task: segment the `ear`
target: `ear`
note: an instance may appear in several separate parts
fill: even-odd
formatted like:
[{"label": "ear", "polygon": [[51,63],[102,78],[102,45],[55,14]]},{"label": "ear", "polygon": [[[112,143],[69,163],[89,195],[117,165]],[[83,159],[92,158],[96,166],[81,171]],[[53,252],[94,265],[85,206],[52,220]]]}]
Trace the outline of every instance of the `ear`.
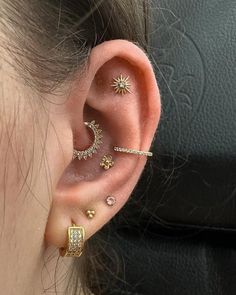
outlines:
[{"label": "ear", "polygon": [[[92,49],[87,66],[80,75],[76,76],[71,86],[68,98],[64,106],[66,113],[62,120],[67,121],[65,130],[60,130],[68,140],[60,143],[62,147],[64,160],[56,166],[57,174],[61,175],[54,187],[53,197],[46,230],[46,242],[57,247],[65,247],[67,228],[73,223],[84,226],[87,240],[93,235],[118,212],[127,201],[141,174],[147,160],[145,156],[121,153],[113,150],[114,146],[130,148],[145,151],[149,151],[160,117],[160,97],[154,73],[151,64],[143,51],[131,42],[120,40],[106,41]],[[96,154],[85,160],[72,159],[73,149],[84,150],[88,148],[93,141],[93,133],[84,125],[84,121],[93,121],[99,124],[103,135],[102,143]],[[130,91],[123,95],[116,92],[112,86],[113,78],[118,78],[121,73],[123,77],[129,77]],[[112,155],[114,163],[112,168],[105,170],[99,165],[104,155]],[[107,196],[114,196],[116,200],[115,206],[107,206],[106,201]],[[95,216],[90,220],[86,215],[86,210],[95,210]],[[58,149],[56,156],[54,151],[54,159],[62,158]]]}]

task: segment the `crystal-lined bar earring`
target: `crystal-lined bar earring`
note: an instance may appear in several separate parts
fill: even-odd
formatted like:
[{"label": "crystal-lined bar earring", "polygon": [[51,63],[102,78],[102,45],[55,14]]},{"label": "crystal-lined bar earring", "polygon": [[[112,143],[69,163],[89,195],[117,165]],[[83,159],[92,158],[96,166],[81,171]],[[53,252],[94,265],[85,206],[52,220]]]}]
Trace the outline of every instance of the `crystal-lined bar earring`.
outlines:
[{"label": "crystal-lined bar earring", "polygon": [[114,149],[113,147],[114,151],[119,152],[130,154],[145,156],[152,157],[153,155],[153,153],[148,151],[142,151],[134,149],[127,148],[121,147],[114,147]]},{"label": "crystal-lined bar earring", "polygon": [[106,200],[106,204],[109,206],[114,206],[116,202],[116,198],[113,196],[107,196]]}]

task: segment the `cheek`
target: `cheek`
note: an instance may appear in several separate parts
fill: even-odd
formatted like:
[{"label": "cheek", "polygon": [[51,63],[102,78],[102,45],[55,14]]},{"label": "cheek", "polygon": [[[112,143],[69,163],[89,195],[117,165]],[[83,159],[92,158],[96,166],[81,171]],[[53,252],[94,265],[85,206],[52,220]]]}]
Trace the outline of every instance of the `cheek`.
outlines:
[{"label": "cheek", "polygon": [[[43,167],[45,163],[43,160],[43,137],[40,131],[40,125],[44,125],[42,114],[37,114],[35,107],[33,107],[33,95],[28,92],[17,80],[15,74],[8,65],[4,64],[4,67],[1,63],[0,78],[0,225],[12,223],[12,221],[18,222],[28,207],[32,205],[33,200],[37,199],[35,191],[35,186],[40,180],[42,188],[47,187],[45,177],[46,173]],[[41,199],[39,203],[44,202]]]},{"label": "cheek", "polygon": [[[30,151],[30,148],[33,135],[33,129],[32,120],[22,106],[23,102],[19,98],[19,92],[15,91],[13,86],[10,90],[9,86],[2,83],[0,85],[1,89],[0,102],[1,100],[0,115],[0,203],[0,211],[3,207],[8,210],[8,204],[10,204],[11,208],[15,205],[19,195],[23,193],[22,189],[27,182],[30,175],[30,159],[32,159],[33,151]],[[25,124],[26,118],[31,124]],[[15,101],[11,98],[14,97]]]},{"label": "cheek", "polygon": [[39,122],[38,116],[26,102],[12,91],[5,94],[4,100],[8,97],[7,94],[15,95],[16,103],[7,104],[1,117],[0,132],[0,228],[4,228],[3,233],[7,233],[6,227],[14,228],[18,228],[23,224],[34,221],[40,223],[39,220],[45,212],[49,211],[50,205],[50,183],[48,180],[49,176],[44,147],[45,141],[45,135],[40,132],[46,128],[43,122]]}]

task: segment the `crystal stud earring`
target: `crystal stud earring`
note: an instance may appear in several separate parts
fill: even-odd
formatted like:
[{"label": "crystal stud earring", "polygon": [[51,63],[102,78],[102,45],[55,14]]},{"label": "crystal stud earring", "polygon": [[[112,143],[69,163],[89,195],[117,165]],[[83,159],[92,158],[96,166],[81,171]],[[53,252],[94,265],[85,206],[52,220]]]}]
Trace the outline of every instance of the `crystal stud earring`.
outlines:
[{"label": "crystal stud earring", "polygon": [[113,196],[109,196],[106,198],[106,202],[108,206],[114,206],[116,202],[116,198]]}]

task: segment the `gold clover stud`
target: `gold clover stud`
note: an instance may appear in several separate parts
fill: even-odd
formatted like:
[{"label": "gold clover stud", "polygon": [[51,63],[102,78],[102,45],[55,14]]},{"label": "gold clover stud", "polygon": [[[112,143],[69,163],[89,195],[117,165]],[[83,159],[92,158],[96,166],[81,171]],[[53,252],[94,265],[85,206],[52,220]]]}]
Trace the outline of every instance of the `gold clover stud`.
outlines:
[{"label": "gold clover stud", "polygon": [[95,215],[95,210],[88,210],[87,209],[86,214],[89,219],[92,219]]}]

